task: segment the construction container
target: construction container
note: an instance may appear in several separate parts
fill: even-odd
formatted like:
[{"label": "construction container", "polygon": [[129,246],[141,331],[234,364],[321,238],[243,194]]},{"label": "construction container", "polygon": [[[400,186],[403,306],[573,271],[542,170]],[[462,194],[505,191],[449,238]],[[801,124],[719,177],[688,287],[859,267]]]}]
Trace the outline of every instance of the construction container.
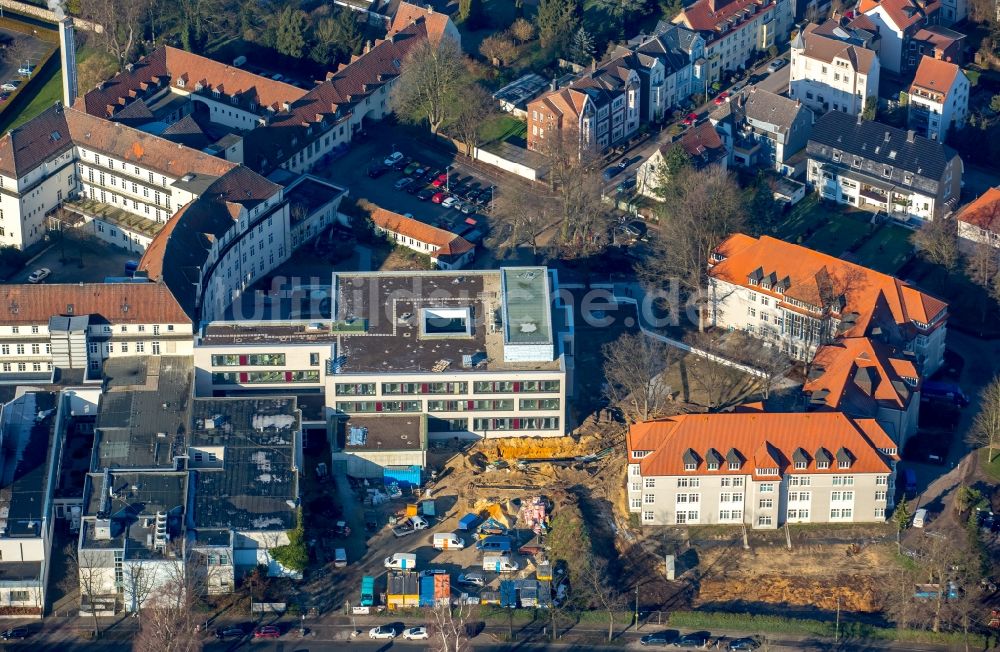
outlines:
[{"label": "construction container", "polygon": [[479,596],[480,604],[494,605],[498,605],[501,603],[500,596],[500,592],[490,591],[482,591]]},{"label": "construction container", "polygon": [[407,517],[413,517],[418,516],[418,504],[406,504],[405,515]]},{"label": "construction container", "polygon": [[458,530],[468,531],[474,529],[480,518],[476,514],[470,513],[464,516],[458,521]]},{"label": "construction container", "polygon": [[542,608],[551,608],[553,604],[552,586],[550,581],[539,581],[538,598],[538,606]]},{"label": "construction container", "polygon": [[417,465],[409,466],[385,466],[383,472],[383,480],[386,486],[395,483],[401,488],[411,488],[420,486],[421,478],[421,467]]},{"label": "construction container", "polygon": [[539,582],[536,580],[522,580],[520,584],[519,595],[520,593],[520,603],[522,607],[535,607],[539,606]]},{"label": "construction container", "polygon": [[370,576],[364,576],[362,579],[361,586],[360,605],[364,607],[369,607],[374,606],[374,577]]},{"label": "construction container", "polygon": [[518,605],[517,595],[519,582],[515,580],[506,580],[500,582],[499,590],[500,596],[500,606],[506,608],[516,608]]},{"label": "construction container", "polygon": [[386,602],[389,609],[419,606],[419,578],[415,572],[400,572],[398,573],[390,573],[387,577],[387,585]]},{"label": "construction container", "polygon": [[428,575],[420,578],[420,588],[419,607],[431,607],[435,606],[435,588],[434,577],[436,576]]},{"label": "construction container", "polygon": [[548,561],[538,562],[536,569],[536,579],[540,581],[550,581],[553,579],[552,564]]},{"label": "construction container", "polygon": [[434,583],[434,600],[437,605],[442,605],[446,606],[450,604],[451,599],[450,576],[446,574],[433,575]]},{"label": "construction container", "polygon": [[434,499],[429,499],[421,502],[421,510],[423,515],[429,517],[436,517],[436,505]]}]

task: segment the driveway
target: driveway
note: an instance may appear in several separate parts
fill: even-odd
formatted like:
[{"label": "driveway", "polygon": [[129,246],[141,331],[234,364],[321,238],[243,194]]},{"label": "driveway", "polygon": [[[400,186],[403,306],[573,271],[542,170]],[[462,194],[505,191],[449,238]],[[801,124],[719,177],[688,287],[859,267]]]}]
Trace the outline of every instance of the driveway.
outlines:
[{"label": "driveway", "polygon": [[120,277],[125,275],[124,268],[126,261],[139,259],[135,254],[129,254],[123,250],[96,242],[83,242],[67,237],[64,244],[57,242],[44,251],[24,268],[7,279],[7,283],[25,283],[29,275],[36,269],[47,268],[53,272],[44,283],[102,282],[108,277]]}]

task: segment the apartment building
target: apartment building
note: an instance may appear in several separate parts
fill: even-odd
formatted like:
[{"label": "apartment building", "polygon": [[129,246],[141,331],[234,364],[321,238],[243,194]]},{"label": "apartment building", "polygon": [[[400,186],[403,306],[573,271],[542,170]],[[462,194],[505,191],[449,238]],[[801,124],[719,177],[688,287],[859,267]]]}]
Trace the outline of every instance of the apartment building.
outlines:
[{"label": "apartment building", "polygon": [[809,368],[808,378],[803,388],[806,410],[830,410],[841,411],[851,417],[874,419],[901,451],[909,437],[916,434],[918,427],[921,377],[912,354],[896,351],[878,338],[849,337],[821,346]]},{"label": "apartment building", "polygon": [[695,75],[695,62],[704,57],[704,40],[698,33],[680,26],[667,24],[652,37],[641,36],[630,41],[628,46],[620,46],[612,52],[612,57],[624,57],[631,67],[639,73],[641,84],[641,122],[660,122],[674,109],[679,106],[702,87],[704,82]]},{"label": "apartment building", "polygon": [[989,189],[979,197],[962,208],[956,215],[958,241],[960,249],[966,252],[974,251],[979,245],[985,245],[996,248],[1000,248],[1000,186]]},{"label": "apartment building", "polygon": [[945,216],[957,206],[960,197],[963,163],[957,153],[946,145],[917,134],[872,121],[865,121],[838,111],[830,111],[815,122],[807,147],[807,181],[822,197],[877,213],[884,213],[899,221],[916,225]]},{"label": "apartment building", "polygon": [[627,436],[627,489],[630,513],[638,514],[643,525],[679,525],[726,524],[773,530],[787,523],[871,523],[884,521],[893,506],[897,447],[873,419],[851,419],[839,412],[793,413],[738,412],[725,414],[690,414],[633,424]]},{"label": "apartment building", "polygon": [[792,40],[791,47],[789,97],[801,101],[819,115],[831,109],[855,115],[861,115],[870,97],[877,101],[879,81],[879,62],[877,54],[871,49],[852,43],[853,39],[843,40],[830,37],[816,31],[817,25],[809,24]]},{"label": "apartment building", "polygon": [[99,380],[105,360],[122,357],[172,355],[191,355],[193,348],[192,322],[167,288],[162,283],[85,284],[3,285],[0,291],[4,308],[0,314],[0,383],[51,382],[55,379]]},{"label": "apartment building", "polygon": [[[935,0],[861,0],[858,10],[878,33],[880,37],[879,59],[882,67],[890,73],[904,77],[915,69],[919,62],[916,53],[917,45],[915,38],[918,32],[939,22],[942,3]],[[954,0],[963,4],[966,0]]]},{"label": "apartment building", "polygon": [[943,363],[948,312],[946,304],[898,279],[804,247],[766,236],[757,238],[734,233],[711,254],[709,264],[710,322],[717,327],[744,331],[752,336],[772,341],[795,360],[811,361],[821,345],[852,337],[871,337],[882,340],[897,351],[913,354],[916,367],[925,377],[933,374]]},{"label": "apartment building", "polygon": [[909,128],[924,137],[943,143],[950,132],[964,126],[968,112],[968,104],[971,84],[962,69],[956,64],[923,56],[913,81],[909,89],[909,98],[907,107]]},{"label": "apartment building", "polygon": [[0,486],[0,618],[42,618],[46,605],[46,590],[51,564],[51,550],[54,522],[52,501],[61,449],[61,441],[56,426],[57,395],[51,392],[28,391],[2,406],[0,423],[3,445],[0,451],[0,462],[5,470]]},{"label": "apartment building", "polygon": [[393,243],[429,257],[430,261],[436,268],[448,270],[460,269],[473,261],[476,246],[454,233],[374,205],[366,202],[359,202],[362,209],[367,211],[375,232],[381,234]]},{"label": "apartment building", "polygon": [[710,120],[720,134],[729,154],[729,164],[748,167],[761,167],[774,170],[785,175],[794,176],[804,164],[804,158],[796,155],[803,151],[810,136],[814,118],[813,112],[800,101],[786,98],[758,87],[750,87],[733,96],[710,114]]},{"label": "apartment building", "polygon": [[639,73],[630,67],[627,59],[619,57],[594,69],[586,71],[567,87],[550,91],[530,101],[527,110],[528,148],[543,153],[566,146],[579,146],[581,152],[599,153],[625,141],[638,130],[641,118],[641,87]]},{"label": "apartment building", "polygon": [[687,155],[692,166],[700,170],[711,165],[719,165],[725,169],[728,164],[729,152],[714,125],[710,121],[705,121],[683,133],[678,139],[672,141],[670,137],[641,164],[636,175],[638,192],[653,199],[662,199],[657,192],[663,181],[665,157],[672,147],[680,146]]},{"label": "apartment building", "polygon": [[791,30],[795,8],[791,0],[697,0],[674,18],[673,22],[699,33],[705,41],[704,55],[706,60],[703,78],[710,82],[720,79],[723,73],[745,68],[753,57],[785,39]]}]

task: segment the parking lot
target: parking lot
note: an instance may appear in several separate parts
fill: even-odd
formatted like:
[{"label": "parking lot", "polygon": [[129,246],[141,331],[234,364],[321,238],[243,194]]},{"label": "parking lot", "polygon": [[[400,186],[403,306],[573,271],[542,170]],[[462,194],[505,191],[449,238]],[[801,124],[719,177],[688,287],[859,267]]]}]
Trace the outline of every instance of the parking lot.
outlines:
[{"label": "parking lot", "polygon": [[82,242],[67,236],[65,243],[57,242],[24,268],[7,279],[7,283],[24,283],[33,271],[42,268],[49,269],[52,273],[43,283],[103,282],[106,277],[120,277],[125,275],[125,263],[130,260],[138,260],[137,256],[116,248],[96,242]]},{"label": "parking lot", "polygon": [[[32,66],[33,70],[37,71],[39,62],[54,46],[28,34],[7,29],[0,29],[0,43],[5,47],[0,53],[0,75],[0,84],[15,80],[22,85],[27,80],[17,73],[19,68],[26,63]],[[15,41],[20,41],[18,47],[24,56],[12,61],[11,55]]]},{"label": "parking lot", "polygon": [[[494,196],[501,192],[501,188],[467,165],[458,157],[450,157],[411,140],[391,137],[391,133],[386,135],[377,135],[356,139],[352,149],[344,156],[333,161],[316,173],[349,188],[353,199],[366,199],[382,207],[404,215],[408,214],[423,222],[473,239],[475,230],[484,235],[487,223],[485,214],[489,212],[490,185]],[[474,209],[465,214],[459,209],[436,203],[425,193],[422,199],[418,198],[419,191],[431,188],[437,173],[444,174],[447,170],[451,192],[444,188],[444,195],[459,195],[459,183],[467,190],[460,195],[465,198],[468,191],[476,190],[485,195]],[[411,160],[401,169],[388,169],[375,179],[368,175],[373,168],[383,169],[385,160],[395,150]],[[402,179],[415,177],[403,173],[407,166],[424,168],[423,176],[398,190],[395,185]]]}]

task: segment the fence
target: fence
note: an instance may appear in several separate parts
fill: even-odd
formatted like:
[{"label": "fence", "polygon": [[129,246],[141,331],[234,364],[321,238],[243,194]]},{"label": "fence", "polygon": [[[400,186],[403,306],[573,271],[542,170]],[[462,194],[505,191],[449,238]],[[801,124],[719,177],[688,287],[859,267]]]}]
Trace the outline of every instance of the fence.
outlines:
[{"label": "fence", "polygon": [[[54,12],[46,8],[14,0],[0,0],[0,5],[3,9],[13,11],[52,23],[58,22]],[[103,26],[97,23],[77,17],[73,18],[74,27],[87,31],[92,31],[98,33],[103,33]]]}]

